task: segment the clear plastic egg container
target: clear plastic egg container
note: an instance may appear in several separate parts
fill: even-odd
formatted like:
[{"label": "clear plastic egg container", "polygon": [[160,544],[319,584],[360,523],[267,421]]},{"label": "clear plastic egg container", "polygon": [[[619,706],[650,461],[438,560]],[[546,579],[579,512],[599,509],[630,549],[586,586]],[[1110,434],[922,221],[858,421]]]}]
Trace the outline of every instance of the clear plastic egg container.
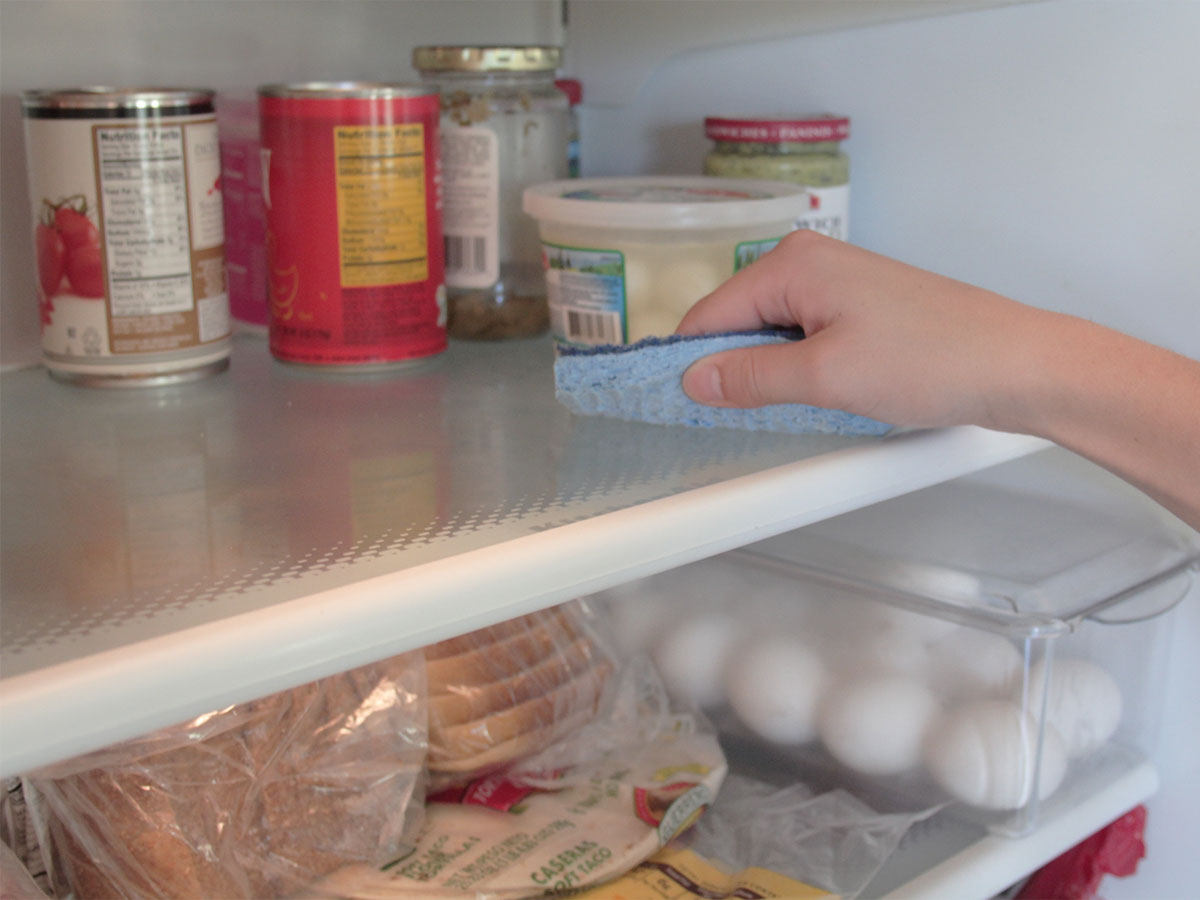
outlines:
[{"label": "clear plastic egg container", "polygon": [[722,731],[731,761],[853,791],[882,807],[919,809],[946,804],[948,812],[1008,837],[1028,833],[1048,806],[1075,803],[1144,761],[1153,751],[1168,656],[1170,611],[1191,589],[1200,558],[1198,535],[1118,506],[1031,492],[1029,473],[1046,475],[1060,494],[1063,482],[1052,455],[1050,464],[1016,465],[1020,491],[1002,483],[1006,472],[939,485],[606,592],[620,641],[651,655],[671,692],[706,711]]}]

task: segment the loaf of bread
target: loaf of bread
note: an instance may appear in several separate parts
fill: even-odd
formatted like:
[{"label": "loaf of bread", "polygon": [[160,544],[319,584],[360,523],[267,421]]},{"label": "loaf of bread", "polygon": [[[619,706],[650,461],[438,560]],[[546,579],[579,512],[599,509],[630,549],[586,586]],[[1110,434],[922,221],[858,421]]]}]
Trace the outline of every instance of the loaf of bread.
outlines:
[{"label": "loaf of bread", "polygon": [[535,613],[430,646],[425,651],[429,698],[429,766],[435,788],[468,781],[540,749],[580,727],[595,716],[606,683],[615,667],[613,658],[597,635],[584,605],[571,603]]},{"label": "loaf of bread", "polygon": [[422,659],[414,652],[212,714],[38,773],[30,779],[47,800],[57,879],[78,898],[262,898],[292,895],[331,871],[347,864],[383,865],[408,850],[422,822],[426,738]]}]

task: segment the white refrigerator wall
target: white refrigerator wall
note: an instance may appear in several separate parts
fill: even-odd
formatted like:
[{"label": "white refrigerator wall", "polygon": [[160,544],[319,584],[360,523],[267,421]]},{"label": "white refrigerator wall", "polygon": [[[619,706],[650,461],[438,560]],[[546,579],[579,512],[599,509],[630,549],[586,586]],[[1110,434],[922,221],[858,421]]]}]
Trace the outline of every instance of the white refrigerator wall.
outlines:
[{"label": "white refrigerator wall", "polygon": [[[708,146],[701,121],[708,114],[829,111],[851,116],[851,230],[854,243],[1043,307],[1072,312],[1200,359],[1200,53],[1200,3],[1193,0],[1049,0],[1042,2],[779,40],[693,50],[662,62],[623,106],[584,106],[582,125],[583,174],[699,173]],[[1107,900],[1188,898],[1200,883],[1200,861],[1191,836],[1200,799],[1200,716],[1194,694],[1200,679],[1200,597],[1193,590],[1179,613],[1158,766],[1164,787],[1149,805],[1148,855],[1134,878],[1103,883]],[[589,40],[580,15],[571,15],[571,41]]]},{"label": "white refrigerator wall", "polygon": [[[703,135],[703,117],[712,114],[828,111],[851,116],[851,230],[854,243],[1034,304],[1078,314],[1200,357],[1200,21],[1197,0],[1046,0],[1032,3],[827,33],[685,52],[660,64],[626,105],[614,108],[587,106],[588,73],[584,71],[583,174],[699,173],[708,144]],[[572,44],[589,41],[588,20],[574,6],[570,22]],[[705,17],[704,3],[686,4],[688,16]],[[600,17],[606,4],[584,3],[591,16]],[[619,59],[623,48],[610,42],[610,55]]]},{"label": "white refrigerator wall", "polygon": [[[1046,307],[1073,312],[1200,358],[1200,54],[1199,0],[1050,0],[847,30],[738,44],[739,35],[764,31],[715,9],[731,3],[668,3],[694,27],[698,17],[713,15],[712,39],[677,54],[667,15],[640,16],[636,4],[571,0],[567,62],[584,81],[583,174],[698,173],[707,147],[700,124],[706,114],[831,110],[852,117],[852,230],[855,243]],[[27,88],[103,82],[192,82],[229,90],[275,80],[370,77],[410,79],[409,49],[422,42],[555,41],[563,37],[555,0],[424,0],[283,2],[279,0],[0,0],[0,210],[3,214],[0,265],[0,363],[9,366],[37,361],[37,329],[18,93]],[[1105,882],[1108,899],[1187,897],[1200,882],[1200,862],[1189,837],[1200,800],[1200,772],[1194,763],[1200,728],[1193,692],[1200,681],[1200,604],[1193,593],[1179,618],[1160,759],[1164,789],[1150,804],[1149,855],[1135,879]],[[602,105],[587,100],[587,82],[619,67],[649,72],[639,87]],[[805,2],[794,0],[798,25],[789,29],[787,4],[773,3],[779,36],[807,31]],[[620,28],[662,28],[662,41],[620,42]],[[741,6],[748,13],[773,5],[754,1]]]}]

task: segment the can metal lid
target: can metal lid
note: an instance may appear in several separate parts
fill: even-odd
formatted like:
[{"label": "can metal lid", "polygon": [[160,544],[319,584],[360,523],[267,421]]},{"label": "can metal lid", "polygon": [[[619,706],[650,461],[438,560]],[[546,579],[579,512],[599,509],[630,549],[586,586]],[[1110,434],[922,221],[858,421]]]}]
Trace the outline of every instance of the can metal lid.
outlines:
[{"label": "can metal lid", "polygon": [[575,179],[543,183],[526,188],[523,195],[523,210],[539,221],[627,229],[702,229],[778,223],[788,224],[809,207],[808,193],[796,184],[763,180],[701,176],[642,176]]},{"label": "can metal lid", "polygon": [[561,60],[561,49],[555,46],[491,45],[470,46],[424,46],[415,48],[413,52],[413,64],[417,69],[425,71],[465,72],[506,71],[522,72],[554,70],[559,67]]},{"label": "can metal lid", "polygon": [[399,99],[432,96],[439,92],[427,85],[368,81],[326,82],[307,82],[263,85],[258,88],[258,95],[265,97],[292,99]]},{"label": "can metal lid", "polygon": [[838,141],[849,138],[850,118],[824,114],[805,116],[706,117],[704,121],[706,137],[717,141],[765,143],[804,143]]},{"label": "can metal lid", "polygon": [[182,113],[204,111],[211,111],[215,92],[206,88],[138,87],[120,88],[105,86],[85,86],[70,89],[30,90],[23,93],[22,104],[27,114],[35,115],[40,111],[52,111],[59,114],[87,114],[94,113],[105,114],[144,115],[148,113]]}]

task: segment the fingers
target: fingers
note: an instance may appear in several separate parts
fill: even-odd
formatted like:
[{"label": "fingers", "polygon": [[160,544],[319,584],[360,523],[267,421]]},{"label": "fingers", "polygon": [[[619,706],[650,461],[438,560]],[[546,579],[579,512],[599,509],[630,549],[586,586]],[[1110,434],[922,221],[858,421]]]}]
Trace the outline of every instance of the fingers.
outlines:
[{"label": "fingers", "polygon": [[795,272],[795,239],[790,236],[781,245],[747,267],[738,272],[696,303],[682,319],[676,330],[678,334],[692,335],[717,332],[760,329],[765,326],[792,327],[801,324],[788,304],[788,282]]},{"label": "fingers", "polygon": [[807,339],[792,343],[726,351],[702,358],[687,369],[682,378],[683,391],[694,401],[710,406],[748,408],[780,403],[804,403],[819,405],[819,386],[815,378],[805,377],[813,370],[811,351],[819,348],[804,346],[816,339]]}]

